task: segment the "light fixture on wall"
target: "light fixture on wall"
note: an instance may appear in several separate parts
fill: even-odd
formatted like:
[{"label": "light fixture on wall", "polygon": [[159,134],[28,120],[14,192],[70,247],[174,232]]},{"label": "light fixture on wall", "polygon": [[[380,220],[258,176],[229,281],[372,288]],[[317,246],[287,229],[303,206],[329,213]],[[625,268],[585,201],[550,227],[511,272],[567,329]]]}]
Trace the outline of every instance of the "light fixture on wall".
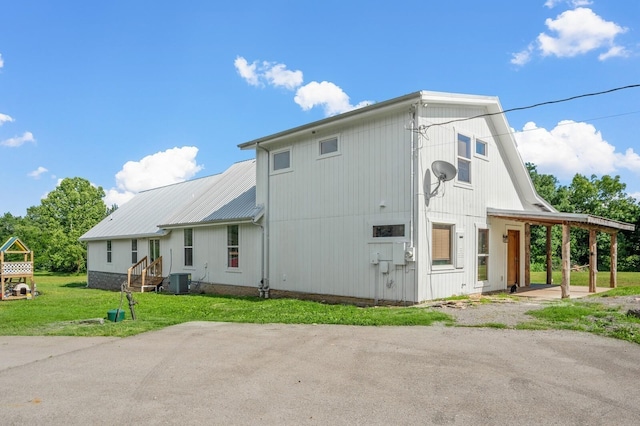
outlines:
[{"label": "light fixture on wall", "polygon": [[507,243],[508,241],[508,236],[507,234],[503,234],[502,237],[503,243]]}]

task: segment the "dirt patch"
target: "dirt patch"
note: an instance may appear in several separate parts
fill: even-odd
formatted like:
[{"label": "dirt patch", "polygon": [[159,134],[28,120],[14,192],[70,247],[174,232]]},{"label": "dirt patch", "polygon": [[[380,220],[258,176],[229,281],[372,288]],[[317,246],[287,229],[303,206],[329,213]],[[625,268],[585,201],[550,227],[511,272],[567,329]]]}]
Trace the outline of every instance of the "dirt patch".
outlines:
[{"label": "dirt patch", "polygon": [[[524,298],[504,298],[488,296],[475,296],[468,299],[430,302],[422,306],[442,311],[454,318],[457,326],[497,326],[502,325],[508,328],[513,328],[519,324],[533,321],[534,319],[528,312],[540,309],[555,304],[564,302],[556,301],[533,300]],[[640,296],[625,296],[623,297],[604,297],[580,299],[580,302],[591,303],[598,303],[613,307],[619,307],[620,312],[626,313],[630,309],[640,309]]]}]

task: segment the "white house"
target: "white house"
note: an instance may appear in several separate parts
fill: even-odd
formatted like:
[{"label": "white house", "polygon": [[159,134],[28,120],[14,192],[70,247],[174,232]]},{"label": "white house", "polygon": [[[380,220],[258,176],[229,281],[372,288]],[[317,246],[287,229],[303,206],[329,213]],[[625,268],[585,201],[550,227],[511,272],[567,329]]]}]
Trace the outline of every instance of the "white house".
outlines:
[{"label": "white house", "polygon": [[[613,233],[633,226],[590,216],[559,213],[536,193],[497,98],[493,97],[427,92],[416,92],[238,145],[243,149],[255,149],[256,160],[236,164],[223,174],[141,193],[82,237],[89,245],[89,286],[100,286],[97,278],[113,273],[121,279],[135,259],[130,259],[132,241],[138,238],[138,259],[160,239],[159,253],[171,260],[163,262],[162,277],[175,272],[189,273],[198,289],[271,296],[290,295],[329,300],[356,300],[377,303],[412,303],[449,296],[502,290],[512,285],[528,285],[528,240],[530,224],[581,226]],[[121,217],[125,225],[109,225]],[[234,265],[231,257],[235,249],[239,254]],[[243,176],[239,190],[236,175]]]}]

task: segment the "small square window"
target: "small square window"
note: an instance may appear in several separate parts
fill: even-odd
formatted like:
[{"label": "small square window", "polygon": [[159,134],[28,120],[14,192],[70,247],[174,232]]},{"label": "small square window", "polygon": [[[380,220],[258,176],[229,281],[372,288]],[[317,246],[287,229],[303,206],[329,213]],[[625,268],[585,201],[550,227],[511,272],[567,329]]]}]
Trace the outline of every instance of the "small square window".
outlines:
[{"label": "small square window", "polygon": [[337,137],[321,141],[320,142],[320,155],[327,155],[329,154],[338,152],[338,141]]},{"label": "small square window", "polygon": [[476,154],[482,156],[487,156],[487,143],[483,141],[480,140],[476,140]]},{"label": "small square window", "polygon": [[278,152],[273,154],[273,171],[285,170],[291,167],[291,154],[290,150]]}]

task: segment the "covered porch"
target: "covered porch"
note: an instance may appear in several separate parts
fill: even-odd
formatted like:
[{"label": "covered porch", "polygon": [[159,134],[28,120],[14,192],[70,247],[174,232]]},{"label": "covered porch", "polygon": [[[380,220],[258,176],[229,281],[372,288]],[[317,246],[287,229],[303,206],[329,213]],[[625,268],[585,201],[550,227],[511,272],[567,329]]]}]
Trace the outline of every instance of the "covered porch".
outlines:
[{"label": "covered porch", "polygon": [[622,230],[627,231],[635,231],[635,225],[585,214],[553,212],[521,211],[494,209],[488,208],[487,213],[488,217],[492,217],[520,222],[524,223],[524,289],[531,288],[530,271],[531,243],[531,225],[546,226],[546,285],[552,287],[552,226],[557,225],[562,226],[561,266],[562,280],[560,287],[560,298],[571,298],[570,276],[572,268],[570,246],[570,231],[572,227],[576,227],[588,230],[589,234],[589,280],[588,293],[596,293],[597,255],[597,233],[602,231],[611,235],[610,254],[611,262],[609,282],[609,287],[614,289],[617,285],[617,233]]}]

